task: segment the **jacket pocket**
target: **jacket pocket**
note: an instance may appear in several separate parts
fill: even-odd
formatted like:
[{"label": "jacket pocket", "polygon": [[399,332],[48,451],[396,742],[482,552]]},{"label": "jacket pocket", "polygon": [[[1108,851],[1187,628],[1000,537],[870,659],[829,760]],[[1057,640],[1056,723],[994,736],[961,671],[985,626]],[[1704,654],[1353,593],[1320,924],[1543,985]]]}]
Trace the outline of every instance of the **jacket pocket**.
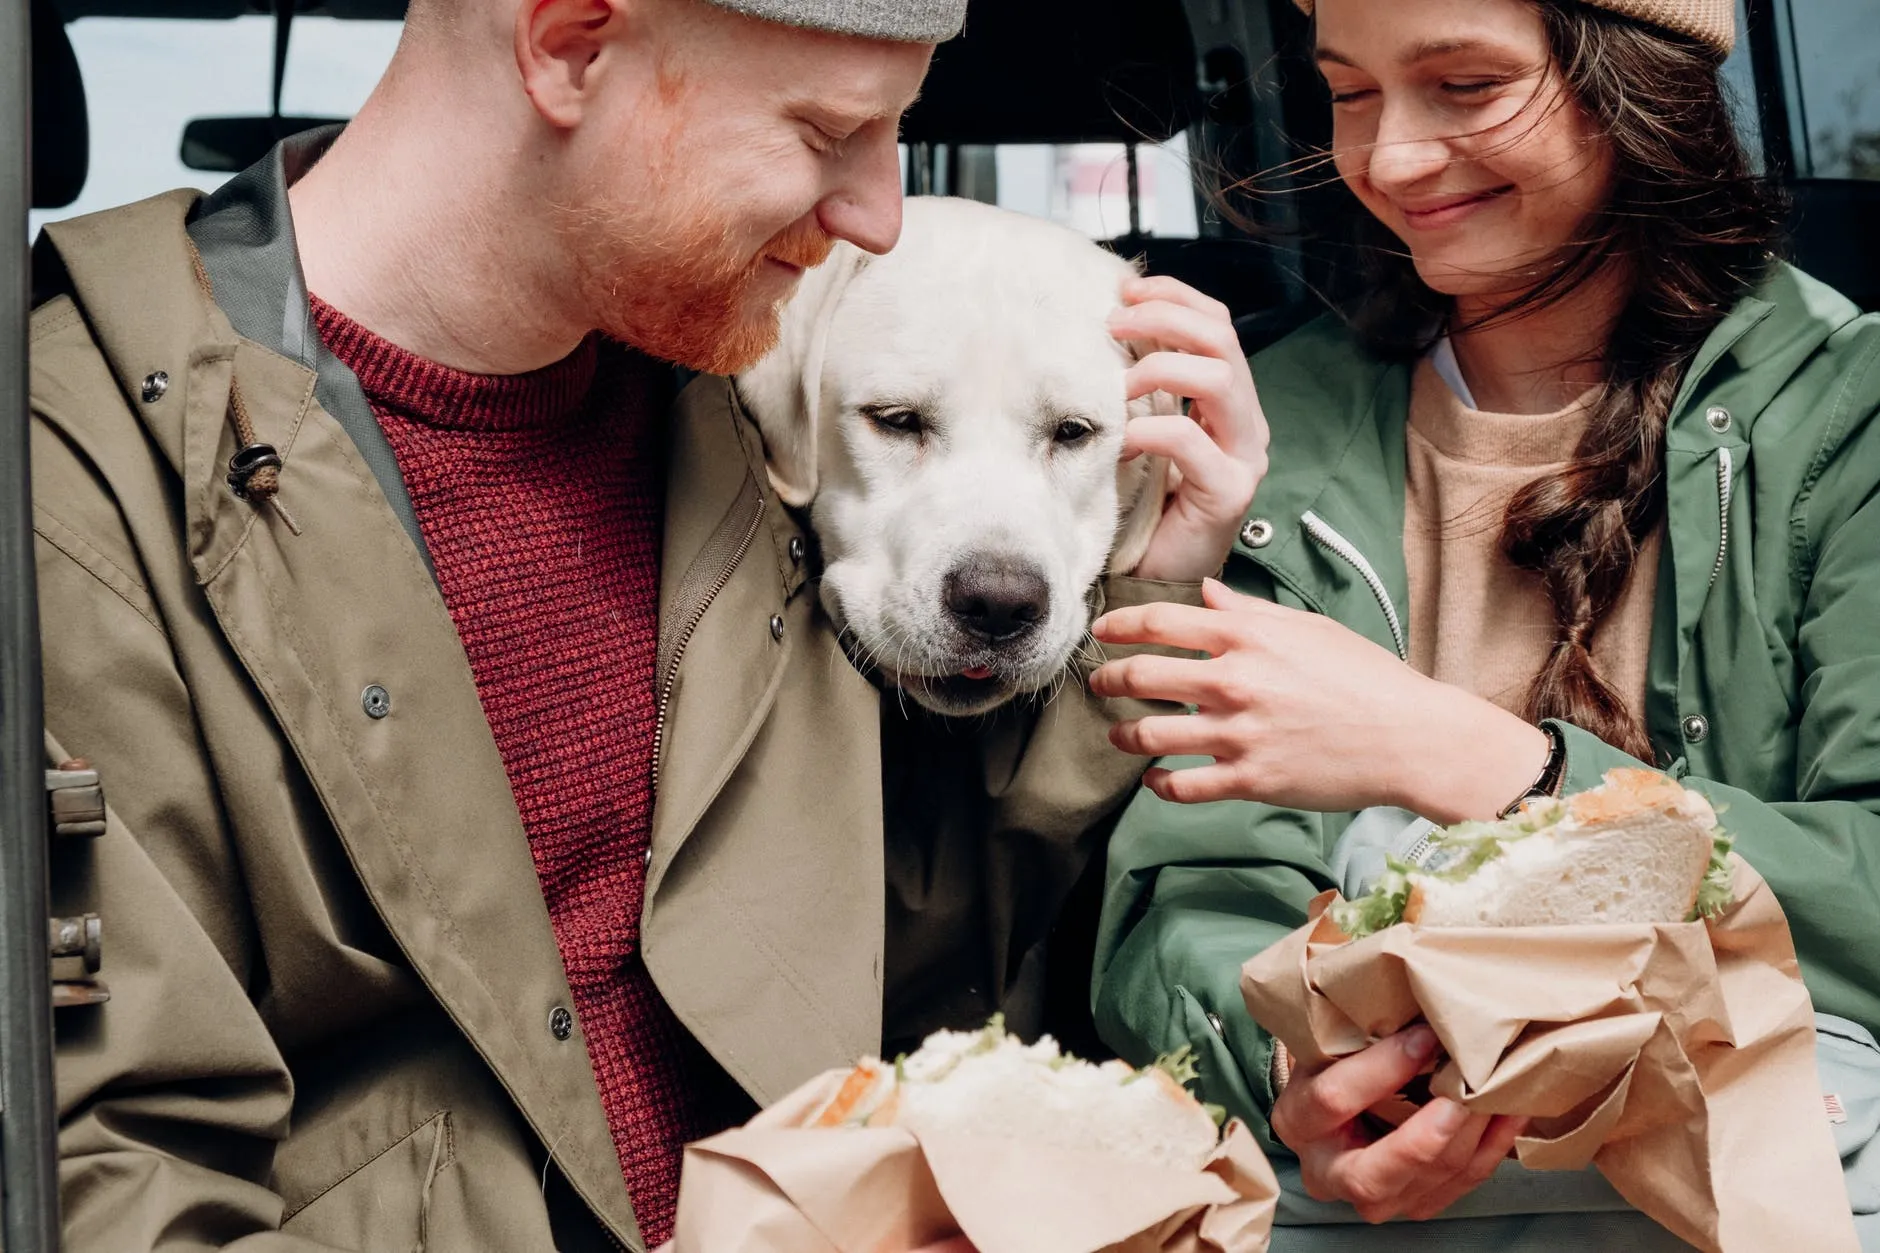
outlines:
[{"label": "jacket pocket", "polygon": [[427,1253],[432,1197],[439,1176],[453,1164],[452,1123],[449,1111],[440,1111],[322,1188],[284,1216],[282,1230],[319,1242],[363,1253]]},{"label": "jacket pocket", "polygon": [[1816,1012],[1817,1065],[1826,1112],[1840,1156],[1853,1213],[1880,1214],[1880,1147],[1875,1146],[1880,1127],[1880,1044],[1864,1027],[1848,1020]]},{"label": "jacket pocket", "polygon": [[1244,1070],[1242,1059],[1227,1034],[1230,1028],[1248,1027],[1249,1038],[1258,1030],[1245,1017],[1244,1008],[1239,1011],[1244,1023],[1206,1009],[1186,986],[1173,985],[1172,1028],[1168,1043],[1170,1048],[1186,1044],[1192,1048],[1198,1074],[1197,1090],[1202,1099],[1223,1106],[1232,1116],[1240,1117],[1270,1151],[1269,1133],[1255,1094],[1261,1085]]}]

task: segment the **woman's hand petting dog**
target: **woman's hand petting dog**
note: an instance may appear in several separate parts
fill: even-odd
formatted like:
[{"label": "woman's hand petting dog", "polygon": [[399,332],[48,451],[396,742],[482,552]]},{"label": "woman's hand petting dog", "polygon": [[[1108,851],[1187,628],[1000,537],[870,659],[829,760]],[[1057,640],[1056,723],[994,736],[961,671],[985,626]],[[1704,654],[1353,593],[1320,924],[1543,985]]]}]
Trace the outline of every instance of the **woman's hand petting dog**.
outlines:
[{"label": "woman's hand petting dog", "polygon": [[1237,593],[1212,579],[1203,586],[1204,607],[1159,603],[1115,610],[1093,624],[1092,635],[1104,644],[1149,644],[1207,654],[1201,659],[1140,654],[1107,663],[1092,673],[1088,688],[1098,696],[1162,700],[1193,707],[1194,713],[1150,716],[1112,726],[1111,743],[1133,755],[1212,757],[1213,763],[1180,770],[1151,768],[1143,783],[1164,800],[1189,803],[1238,798],[1321,812],[1344,812],[1380,805],[1399,805],[1441,823],[1490,818],[1539,774],[1549,752],[1549,738],[1538,727],[1478,696],[1421,674],[1395,655],[1333,619]]},{"label": "woman's hand petting dog", "polygon": [[1275,1101],[1270,1122],[1275,1135],[1299,1156],[1303,1186],[1314,1199],[1348,1202],[1367,1222],[1380,1223],[1395,1217],[1431,1219],[1485,1181],[1507,1155],[1526,1124],[1525,1118],[1472,1114],[1461,1104],[1440,1097],[1431,1100],[1400,1126],[1381,1136],[1373,1136],[1360,1121],[1364,1112],[1397,1092],[1427,1066],[1438,1045],[1431,1028],[1419,1024],[1315,1072],[1295,1073]]},{"label": "woman's hand petting dog", "polygon": [[1132,418],[1126,430],[1123,456],[1162,455],[1172,463],[1171,490],[1149,548],[1132,573],[1146,579],[1188,583],[1219,572],[1267,465],[1268,427],[1227,306],[1170,277],[1128,279],[1121,290],[1124,307],[1111,318],[1110,329],[1115,338],[1147,349],[1126,375],[1127,398],[1132,401],[1159,391],[1188,400],[1188,414],[1157,414]]}]

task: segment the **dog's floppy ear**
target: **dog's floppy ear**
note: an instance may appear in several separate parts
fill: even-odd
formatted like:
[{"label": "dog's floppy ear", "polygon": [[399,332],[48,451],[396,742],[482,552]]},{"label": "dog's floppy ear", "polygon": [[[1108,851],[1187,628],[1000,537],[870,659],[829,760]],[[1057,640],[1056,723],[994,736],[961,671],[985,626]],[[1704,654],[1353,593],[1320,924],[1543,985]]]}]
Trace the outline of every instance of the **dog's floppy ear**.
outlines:
[{"label": "dog's floppy ear", "polygon": [[841,242],[823,264],[807,272],[781,312],[779,343],[768,355],[732,379],[740,400],[758,427],[764,441],[768,476],[780,499],[792,506],[806,506],[817,491],[818,416],[820,411],[824,354],[830,325],[844,289],[869,258],[867,253]]},{"label": "dog's floppy ear", "polygon": [[[1171,492],[1179,481],[1178,472],[1161,456],[1140,456],[1118,467],[1119,521],[1106,571],[1112,574],[1130,574],[1146,554]],[[1150,414],[1178,414],[1183,412],[1178,398],[1158,390],[1128,405],[1129,418]],[[1132,362],[1140,357],[1137,347],[1128,349]]]},{"label": "dog's floppy ear", "polygon": [[1129,575],[1145,556],[1173,486],[1171,479],[1172,469],[1166,459],[1158,456],[1141,456],[1119,466],[1118,483],[1119,521],[1106,570],[1109,574]]}]

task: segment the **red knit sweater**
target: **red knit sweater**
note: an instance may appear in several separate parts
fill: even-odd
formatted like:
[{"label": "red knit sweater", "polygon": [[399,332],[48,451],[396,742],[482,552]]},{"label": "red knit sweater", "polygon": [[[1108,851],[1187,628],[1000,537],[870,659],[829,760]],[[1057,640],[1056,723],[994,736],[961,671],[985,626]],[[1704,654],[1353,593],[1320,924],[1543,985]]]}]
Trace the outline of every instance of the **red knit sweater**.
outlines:
[{"label": "red knit sweater", "polygon": [[355,372],[395,454],[448,607],[459,633],[527,835],[637,1219],[652,1244],[670,1236],[683,1143],[720,1129],[720,1099],[726,1080],[666,1007],[642,961],[639,937],[652,809],[658,585],[664,471],[662,429],[670,371],[644,357],[592,337],[559,363],[519,376],[476,376],[423,360],[382,339],[316,298],[311,303],[320,333],[333,354]]}]

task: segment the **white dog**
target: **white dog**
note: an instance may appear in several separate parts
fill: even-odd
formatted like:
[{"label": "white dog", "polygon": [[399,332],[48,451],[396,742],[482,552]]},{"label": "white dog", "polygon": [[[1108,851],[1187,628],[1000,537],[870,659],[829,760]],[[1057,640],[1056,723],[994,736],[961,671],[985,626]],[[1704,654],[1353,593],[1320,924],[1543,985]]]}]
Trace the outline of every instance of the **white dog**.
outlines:
[{"label": "white dog", "polygon": [[877,258],[845,244],[805,278],[785,309],[779,347],[734,382],[765,440],[772,486],[788,504],[807,507],[823,558],[822,602],[859,663],[936,713],[958,716],[980,713],[1057,681],[1086,635],[1091,591],[1105,569],[1126,572],[1141,558],[1162,512],[1167,472],[1159,458],[1118,462],[1127,417],[1152,411],[1150,399],[1125,406],[1123,376],[1133,357],[1105,328],[1131,265],[1066,227],[969,201],[920,197],[907,201],[904,231],[894,252]]}]

